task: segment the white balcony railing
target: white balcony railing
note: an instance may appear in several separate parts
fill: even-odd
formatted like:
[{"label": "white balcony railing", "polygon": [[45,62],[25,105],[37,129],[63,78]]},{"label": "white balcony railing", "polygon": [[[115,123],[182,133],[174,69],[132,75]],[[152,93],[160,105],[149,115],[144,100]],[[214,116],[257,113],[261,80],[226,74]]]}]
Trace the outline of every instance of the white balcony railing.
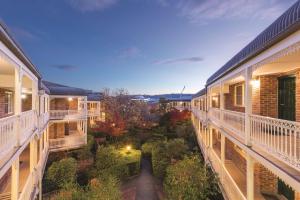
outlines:
[{"label": "white balcony railing", "polygon": [[37,116],[35,111],[32,110],[21,113],[20,115],[15,115],[13,116],[0,119],[0,156],[4,155],[14,149],[18,144],[21,145],[26,141],[37,128]]},{"label": "white balcony railing", "polygon": [[23,144],[37,127],[37,116],[35,111],[31,110],[29,111],[28,111],[21,113],[20,118],[20,143]]},{"label": "white balcony railing", "polygon": [[220,121],[221,113],[219,108],[210,108],[209,111],[209,118],[215,122],[218,123]]},{"label": "white balcony railing", "polygon": [[100,109],[89,109],[88,112],[88,116],[100,116]]},{"label": "white balcony railing", "polygon": [[45,113],[41,114],[38,118],[38,126],[40,130],[44,129],[44,128],[48,122],[50,118],[48,111],[47,113]]},{"label": "white balcony railing", "polygon": [[50,113],[50,119],[61,119],[59,120],[66,119],[81,119],[86,117],[87,115],[87,114],[86,110],[51,110]]},{"label": "white balcony railing", "polygon": [[199,108],[194,107],[193,106],[192,111],[197,118],[203,122],[207,121],[206,120],[206,112],[198,109]]},{"label": "white balcony railing", "polygon": [[211,149],[209,151],[209,159],[215,172],[217,173],[219,177],[219,181],[220,181],[222,186],[225,191],[225,192],[228,197],[228,199],[242,200],[246,200],[246,199],[240,188],[238,186],[227,170],[225,166],[221,163],[221,161],[215,152]]},{"label": "white balcony railing", "polygon": [[227,110],[221,110],[222,120],[222,126],[230,131],[234,134],[238,136],[243,139],[245,138],[245,115],[244,113]]},{"label": "white balcony railing", "polygon": [[84,134],[77,134],[73,136],[65,136],[64,138],[50,139],[49,143],[50,147],[50,149],[65,149],[74,148],[83,145],[87,144],[86,143],[86,135]]},{"label": "white balcony railing", "polygon": [[16,146],[18,141],[17,138],[17,128],[19,121],[19,117],[17,116],[13,116],[1,119],[0,120],[0,149],[1,155],[5,155],[8,151],[12,149]]},{"label": "white balcony railing", "polygon": [[258,146],[267,152],[271,154],[282,161],[299,170],[300,170],[300,123],[296,122],[278,119],[267,117],[255,115],[251,115],[250,119],[251,121],[251,140],[253,144]]},{"label": "white balcony railing", "polygon": [[[251,133],[250,139],[253,145],[256,146],[280,160],[294,168],[300,171],[300,123],[286,120],[279,119],[256,115],[250,115],[250,124],[251,122],[250,135]],[[227,110],[222,110],[215,108],[210,108],[209,113],[209,118],[216,122],[221,127],[226,129],[235,136],[238,136],[244,143],[245,133],[245,113],[238,112]]]},{"label": "white balcony railing", "polygon": [[27,180],[20,195],[19,200],[29,200],[34,198],[35,189],[37,189],[39,177],[39,174],[37,170],[35,168],[34,171],[28,174]]}]

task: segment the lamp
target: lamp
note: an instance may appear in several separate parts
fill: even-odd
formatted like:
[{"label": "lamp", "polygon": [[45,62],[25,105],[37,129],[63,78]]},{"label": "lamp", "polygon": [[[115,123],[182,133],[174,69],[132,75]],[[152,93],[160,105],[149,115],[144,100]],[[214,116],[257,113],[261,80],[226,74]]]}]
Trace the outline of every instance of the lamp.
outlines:
[{"label": "lamp", "polygon": [[260,87],[260,80],[258,79],[252,79],[250,82],[250,83],[253,87],[258,88]]},{"label": "lamp", "polygon": [[68,101],[72,101],[73,99],[74,98],[70,97],[69,96]]},{"label": "lamp", "polygon": [[27,97],[27,95],[26,94],[22,94],[21,97],[21,99],[26,99]]}]

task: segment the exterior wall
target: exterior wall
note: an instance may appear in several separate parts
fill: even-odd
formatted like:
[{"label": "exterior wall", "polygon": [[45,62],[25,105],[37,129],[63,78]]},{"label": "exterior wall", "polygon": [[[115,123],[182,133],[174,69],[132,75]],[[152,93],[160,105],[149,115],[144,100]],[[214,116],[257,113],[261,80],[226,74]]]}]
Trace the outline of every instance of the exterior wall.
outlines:
[{"label": "exterior wall", "polygon": [[78,108],[78,100],[79,99],[75,98],[71,101],[67,101],[69,100],[65,98],[55,98],[50,101],[50,110],[77,110]]},{"label": "exterior wall", "polygon": [[259,168],[259,178],[260,184],[259,182],[260,190],[262,193],[266,193],[277,194],[278,188],[277,190],[278,179],[276,175],[275,175],[262,165],[260,163]]},{"label": "exterior wall", "polygon": [[240,106],[236,106],[234,102],[235,101],[234,96],[235,98],[235,86],[239,84],[244,83],[242,82],[240,83],[234,84],[229,86],[229,93],[225,93],[224,96],[224,101],[225,101],[224,103],[225,109],[234,111],[239,112],[245,112],[245,107]]},{"label": "exterior wall", "polygon": [[55,123],[51,125],[50,124],[49,131],[49,139],[63,138],[65,135],[65,123]]},{"label": "exterior wall", "polygon": [[[266,76],[260,76],[260,115],[265,116],[276,118],[278,117],[278,92],[278,76],[272,75],[268,75]],[[256,104],[256,101],[252,103]]]},{"label": "exterior wall", "polygon": [[13,114],[6,114],[5,111],[5,105],[4,107],[5,103],[4,105],[5,101],[5,92],[10,91],[8,92],[12,92],[12,91],[1,88],[0,89],[0,118],[7,117]]},{"label": "exterior wall", "polygon": [[27,95],[25,99],[22,99],[22,112],[23,112],[27,111],[32,110],[32,95]]}]

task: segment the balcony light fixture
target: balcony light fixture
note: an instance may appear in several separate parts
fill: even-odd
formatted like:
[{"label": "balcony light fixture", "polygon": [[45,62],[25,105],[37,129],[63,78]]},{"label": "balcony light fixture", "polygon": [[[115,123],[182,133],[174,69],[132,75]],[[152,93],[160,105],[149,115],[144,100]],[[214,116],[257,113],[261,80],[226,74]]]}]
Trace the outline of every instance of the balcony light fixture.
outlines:
[{"label": "balcony light fixture", "polygon": [[73,99],[74,98],[70,97],[69,96],[68,101],[72,101]]},{"label": "balcony light fixture", "polygon": [[21,97],[21,99],[26,99],[27,97],[27,95],[26,94],[22,94]]},{"label": "balcony light fixture", "polygon": [[260,80],[258,79],[252,79],[250,82],[251,85],[255,88],[259,88],[260,86]]}]

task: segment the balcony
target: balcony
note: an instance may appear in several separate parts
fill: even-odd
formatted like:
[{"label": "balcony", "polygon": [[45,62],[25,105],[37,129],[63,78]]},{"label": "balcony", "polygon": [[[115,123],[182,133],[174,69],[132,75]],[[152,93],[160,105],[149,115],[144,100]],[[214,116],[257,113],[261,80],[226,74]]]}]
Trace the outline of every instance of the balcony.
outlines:
[{"label": "balcony", "polygon": [[50,110],[50,119],[53,120],[70,120],[85,119],[87,116],[87,114],[85,110]]},{"label": "balcony", "polygon": [[[300,170],[300,123],[291,121],[256,115],[250,115],[250,122],[251,126],[250,131],[250,141],[253,147],[256,147],[260,149],[273,156],[281,161],[298,170]],[[215,108],[211,108],[209,111],[209,118],[213,121],[219,126],[228,132],[232,136],[237,139],[241,142],[245,144],[245,113],[219,109]]]},{"label": "balcony", "polygon": [[73,133],[72,135],[63,137],[64,138],[50,139],[49,143],[51,152],[52,151],[56,151],[60,150],[69,149],[78,148],[86,144],[86,135],[78,133]]},{"label": "balcony", "polygon": [[0,119],[0,157],[7,156],[9,152],[10,154],[15,148],[15,147],[23,145],[27,140],[34,132],[37,128],[37,116],[35,111],[32,110],[21,113],[20,115],[16,115]]},{"label": "balcony", "polygon": [[206,120],[206,112],[198,109],[199,108],[194,107],[191,109],[194,114],[197,118],[203,122],[207,121]]},{"label": "balcony", "polygon": [[100,116],[100,109],[89,109],[88,112],[88,116],[91,117],[96,116]]}]

